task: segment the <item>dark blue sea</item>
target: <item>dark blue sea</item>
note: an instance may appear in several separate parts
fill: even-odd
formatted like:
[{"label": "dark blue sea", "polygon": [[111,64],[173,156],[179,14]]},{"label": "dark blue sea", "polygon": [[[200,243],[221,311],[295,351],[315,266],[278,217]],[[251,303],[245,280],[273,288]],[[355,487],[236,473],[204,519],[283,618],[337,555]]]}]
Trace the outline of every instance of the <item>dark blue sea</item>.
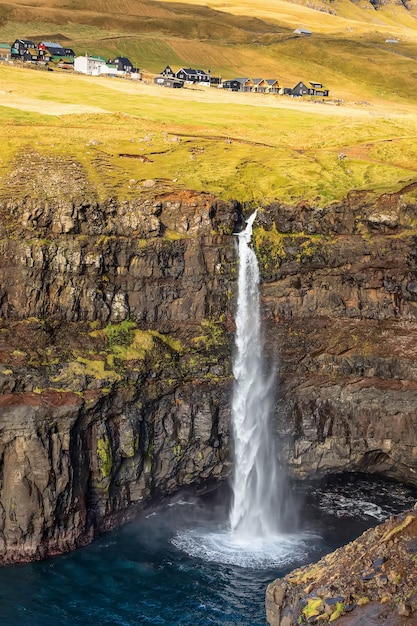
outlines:
[{"label": "dark blue sea", "polygon": [[414,506],[417,492],[398,484],[353,473],[329,478],[323,481],[291,485],[291,491],[299,512],[299,525],[294,524],[291,535],[282,537],[282,550],[251,546],[247,555],[244,546],[226,540],[230,494],[226,486],[204,495],[184,492],[145,511],[135,522],[103,536],[91,545],[70,554],[31,564],[0,568],[0,626],[140,626],[144,625],[187,626],[265,626],[264,598],[267,583],[302,564],[316,560],[329,551],[349,541],[388,516]]}]

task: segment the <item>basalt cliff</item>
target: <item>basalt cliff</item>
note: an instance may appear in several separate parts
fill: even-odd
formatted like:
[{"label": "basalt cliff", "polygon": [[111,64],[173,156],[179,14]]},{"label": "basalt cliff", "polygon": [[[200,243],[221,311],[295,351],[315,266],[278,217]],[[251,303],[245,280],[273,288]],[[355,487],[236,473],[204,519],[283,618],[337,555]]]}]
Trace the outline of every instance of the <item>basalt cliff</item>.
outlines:
[{"label": "basalt cliff", "polygon": [[[68,192],[68,198],[28,195],[0,200],[0,550],[2,563],[42,558],[89,542],[95,534],[132,518],[146,502],[190,484],[201,485],[226,478],[230,469],[229,417],[237,257],[233,231],[243,225],[243,208],[207,194],[161,189],[154,185],[130,201],[104,200]],[[365,194],[352,194],[343,202],[327,207],[269,205],[260,209],[253,238],[262,271],[262,301],[267,353],[278,374],[273,428],[282,441],[281,460],[299,478],[343,469],[379,472],[417,485],[416,409],[417,405],[416,339],[417,335],[417,208],[399,193],[375,199]]]}]

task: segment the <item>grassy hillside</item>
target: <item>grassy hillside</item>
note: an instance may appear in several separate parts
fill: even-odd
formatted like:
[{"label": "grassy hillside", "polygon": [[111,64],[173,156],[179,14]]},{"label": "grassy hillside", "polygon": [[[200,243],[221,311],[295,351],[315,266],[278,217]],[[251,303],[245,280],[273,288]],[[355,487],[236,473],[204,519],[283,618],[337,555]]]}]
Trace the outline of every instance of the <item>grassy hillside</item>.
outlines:
[{"label": "grassy hillside", "polygon": [[[417,49],[417,22],[412,9],[390,3],[376,10],[365,0],[319,0],[299,2],[240,0],[200,2],[157,2],[94,0],[39,0],[30,7],[21,0],[11,3],[0,0],[0,41],[13,41],[16,37],[59,40],[81,52],[98,53],[105,56],[126,55],[140,68],[156,73],[166,66],[197,66],[225,76],[277,77],[281,84],[292,86],[299,80],[318,80],[329,88],[333,99],[345,101],[342,105],[307,102],[279,96],[229,94],[213,88],[172,90],[115,79],[91,78],[56,72],[39,72],[32,69],[0,66],[0,128],[4,131],[0,159],[0,195],[43,194],[40,163],[58,163],[71,177],[71,162],[81,163],[85,174],[84,184],[98,196],[132,197],[143,190],[143,180],[151,179],[161,186],[177,186],[205,190],[246,201],[279,198],[293,203],[302,197],[325,203],[342,196],[352,189],[368,189],[376,193],[400,189],[416,180],[417,116],[414,109]],[[296,25],[312,29],[313,35],[307,38],[293,35]],[[388,44],[385,39],[396,37],[398,44]]]}]

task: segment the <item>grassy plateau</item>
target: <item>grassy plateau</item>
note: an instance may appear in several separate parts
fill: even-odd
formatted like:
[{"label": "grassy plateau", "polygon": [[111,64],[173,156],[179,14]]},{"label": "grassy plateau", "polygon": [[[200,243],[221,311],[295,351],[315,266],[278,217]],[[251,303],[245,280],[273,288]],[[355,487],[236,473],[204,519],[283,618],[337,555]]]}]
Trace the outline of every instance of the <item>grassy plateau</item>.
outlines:
[{"label": "grassy plateau", "polygon": [[[324,204],[343,197],[351,190],[366,190],[375,194],[400,190],[417,180],[417,111],[416,106],[417,12],[410,3],[377,5],[364,0],[263,1],[250,0],[172,1],[48,0],[0,2],[0,41],[11,43],[15,39],[56,40],[75,49],[78,54],[94,53],[109,57],[125,55],[142,70],[144,81],[84,76],[65,71],[50,72],[0,63],[0,197],[28,195],[30,175],[43,163],[63,164],[71,178],[71,162],[81,166],[91,191],[99,198],[131,199],[142,192],[144,181],[151,179],[166,186],[201,190],[246,202],[266,202],[276,199],[291,203],[304,199]],[[280,85],[292,87],[300,80],[321,82],[331,91],[327,101],[275,95],[232,93],[214,87],[171,90],[153,85],[152,76],[169,64],[173,67],[199,67],[226,78],[247,76],[278,79]],[[296,36],[293,31],[300,26],[312,30],[311,37]],[[31,195],[41,194],[42,182],[30,189]],[[43,176],[54,176],[45,164]]]}]

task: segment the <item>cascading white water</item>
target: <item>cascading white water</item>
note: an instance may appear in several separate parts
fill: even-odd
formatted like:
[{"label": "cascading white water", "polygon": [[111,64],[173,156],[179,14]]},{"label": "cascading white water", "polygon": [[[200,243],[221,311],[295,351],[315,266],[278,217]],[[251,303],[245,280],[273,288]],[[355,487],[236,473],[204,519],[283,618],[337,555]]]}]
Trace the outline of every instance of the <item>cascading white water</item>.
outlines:
[{"label": "cascading white water", "polygon": [[[248,219],[246,229],[238,235],[239,263],[235,350],[233,370],[235,380],[232,404],[232,423],[235,453],[233,488],[233,502],[229,517],[229,527],[220,526],[214,529],[206,527],[190,528],[176,534],[172,541],[175,546],[191,555],[206,560],[246,567],[263,568],[293,563],[305,555],[306,547],[306,535],[284,532],[283,523],[290,510],[288,499],[284,494],[284,485],[276,464],[275,440],[270,431],[269,420],[271,413],[273,376],[266,375],[262,353],[262,337],[259,289],[259,269],[256,256],[250,246],[255,213]],[[291,517],[293,532],[295,519]]]},{"label": "cascading white water", "polygon": [[230,516],[231,531],[243,538],[266,538],[277,534],[280,530],[280,481],[277,475],[274,439],[270,434],[269,419],[271,412],[271,377],[265,374],[262,353],[262,341],[259,296],[259,269],[256,256],[250,245],[252,234],[252,226],[256,216],[256,211],[248,218],[245,230],[238,234],[239,262],[235,350],[233,370],[235,380],[232,404],[232,422],[235,452],[233,491],[234,496]]}]

